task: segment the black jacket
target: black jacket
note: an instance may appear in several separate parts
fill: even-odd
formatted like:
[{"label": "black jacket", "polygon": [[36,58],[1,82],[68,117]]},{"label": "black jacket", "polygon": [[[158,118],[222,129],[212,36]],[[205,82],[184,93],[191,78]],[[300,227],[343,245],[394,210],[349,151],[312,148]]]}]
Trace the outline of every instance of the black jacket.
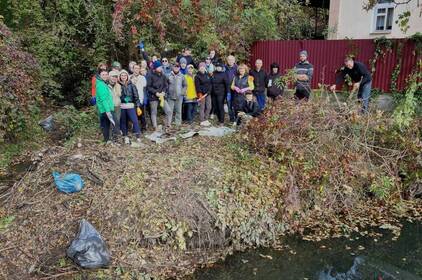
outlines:
[{"label": "black jacket", "polygon": [[225,72],[219,72],[215,71],[213,75],[212,82],[212,86],[213,94],[216,95],[221,96],[225,95],[230,92],[230,82],[228,76]]},{"label": "black jacket", "polygon": [[250,75],[254,77],[254,92],[264,92],[267,84],[267,74],[262,68],[258,73],[258,71],[254,69],[250,71]]},{"label": "black jacket", "polygon": [[268,75],[267,87],[268,87],[267,93],[268,97],[275,98],[283,94],[283,89],[276,86],[275,82],[281,78],[281,74],[279,73],[275,73],[277,74],[272,74]]},{"label": "black jacket", "polygon": [[218,63],[220,60],[220,56],[219,58],[218,54],[214,54],[216,55],[211,59],[211,61],[214,65]]},{"label": "black jacket", "polygon": [[124,104],[128,103],[132,103],[136,104],[134,105],[139,107],[140,106],[140,102],[138,92],[136,86],[129,81],[127,85],[120,83],[121,85],[121,98],[120,96],[121,103],[125,103]]},{"label": "black jacket", "polygon": [[350,76],[351,80],[355,83],[360,82],[362,86],[363,85],[371,81],[372,80],[371,75],[368,69],[363,63],[356,61],[355,61],[352,69],[350,69],[346,67],[342,67],[340,71],[340,75],[337,75],[336,82],[336,84],[339,84],[344,81],[346,75]]},{"label": "black jacket", "polygon": [[204,73],[198,72],[195,77],[195,84],[196,92],[199,93],[206,94],[210,94],[212,88],[211,79],[208,73]]},{"label": "black jacket", "polygon": [[157,101],[159,100],[156,94],[162,92],[167,93],[168,91],[168,80],[166,76],[162,73],[159,74],[155,72],[154,72],[147,76],[147,86],[148,96],[150,101]]},{"label": "black jacket", "polygon": [[245,112],[246,114],[252,116],[252,117],[256,117],[260,115],[261,112],[259,106],[257,102],[253,101],[248,101],[245,99],[242,104],[241,111]]}]

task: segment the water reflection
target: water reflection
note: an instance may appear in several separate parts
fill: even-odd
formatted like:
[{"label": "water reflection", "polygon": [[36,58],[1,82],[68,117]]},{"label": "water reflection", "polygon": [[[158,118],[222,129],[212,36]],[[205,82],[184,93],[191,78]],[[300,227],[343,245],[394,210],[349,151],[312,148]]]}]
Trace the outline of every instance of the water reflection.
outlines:
[{"label": "water reflection", "polygon": [[213,268],[197,272],[193,279],[204,280],[216,279],[220,280],[255,279],[271,280],[275,279],[290,280],[304,279],[327,280],[354,280],[363,279],[386,280],[422,280],[422,223],[406,223],[398,240],[393,242],[390,231],[380,231],[384,236],[378,239],[357,236],[349,239],[345,238],[332,239],[320,242],[312,242],[304,241],[298,238],[289,238],[284,241],[290,248],[279,251],[266,249],[248,251],[231,256],[224,262],[216,264]]}]

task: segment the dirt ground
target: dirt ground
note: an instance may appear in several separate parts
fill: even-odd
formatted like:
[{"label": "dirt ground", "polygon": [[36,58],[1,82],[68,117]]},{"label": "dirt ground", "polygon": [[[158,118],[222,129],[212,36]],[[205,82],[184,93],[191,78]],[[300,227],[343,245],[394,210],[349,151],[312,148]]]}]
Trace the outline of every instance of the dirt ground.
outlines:
[{"label": "dirt ground", "polygon": [[[14,184],[0,209],[1,217],[13,217],[13,221],[0,233],[0,279],[61,279],[65,277],[80,279],[122,276],[139,277],[180,277],[191,272],[199,265],[213,262],[227,253],[228,234],[216,228],[216,213],[211,210],[206,196],[209,189],[217,185],[216,181],[223,177],[232,162],[231,155],[224,149],[227,139],[197,136],[189,139],[172,141],[159,145],[145,140],[146,146],[139,148],[106,145],[94,140],[84,140],[69,147],[52,146],[33,155],[34,171],[28,171]],[[104,238],[112,255],[112,264],[107,270],[85,271],[75,266],[65,255],[66,249],[77,232],[79,221],[84,218],[91,222]],[[81,174],[86,185],[81,192],[73,194],[58,193],[51,175],[53,171],[64,172],[75,172]]]}]

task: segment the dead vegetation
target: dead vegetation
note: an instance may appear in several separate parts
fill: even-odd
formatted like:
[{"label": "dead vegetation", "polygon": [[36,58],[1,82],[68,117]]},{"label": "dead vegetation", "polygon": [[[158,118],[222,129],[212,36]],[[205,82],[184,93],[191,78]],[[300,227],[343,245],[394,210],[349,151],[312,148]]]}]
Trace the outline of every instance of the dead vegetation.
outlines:
[{"label": "dead vegetation", "polygon": [[327,98],[316,98],[309,102],[298,103],[291,99],[281,100],[268,109],[262,117],[251,122],[242,135],[243,141],[279,171],[281,177],[283,206],[279,214],[283,221],[289,224],[293,231],[316,233],[315,238],[321,238],[341,234],[347,234],[369,225],[376,226],[394,218],[419,215],[416,209],[421,206],[420,201],[422,190],[414,192],[421,187],[422,163],[422,123],[420,118],[415,118],[407,129],[396,128],[393,118],[380,112],[375,112],[366,115],[359,113],[359,105],[354,104],[352,100],[341,103],[335,94],[331,101]]},{"label": "dead vegetation", "polygon": [[[241,133],[223,138],[209,138],[200,136],[168,142],[158,145],[150,143],[142,148],[106,146],[95,140],[86,139],[64,147],[51,147],[33,155],[34,166],[14,183],[12,187],[3,192],[0,210],[0,278],[13,279],[71,279],[131,278],[140,279],[178,277],[191,273],[198,266],[212,263],[232,251],[250,246],[272,246],[278,242],[280,235],[288,233],[301,233],[309,240],[349,234],[372,225],[393,228],[399,234],[396,225],[401,217],[420,217],[421,205],[418,194],[420,184],[421,164],[420,120],[416,120],[408,130],[400,132],[392,128],[389,117],[374,113],[367,117],[359,115],[344,104],[334,105],[323,100],[297,104],[292,100],[283,100],[268,109],[264,116],[252,121]],[[112,264],[108,269],[89,271],[80,269],[65,257],[65,251],[77,232],[78,223],[83,218],[89,220],[103,236],[112,255]],[[51,175],[52,171],[80,173],[87,184],[81,192],[69,195],[57,192]],[[98,134],[91,139],[100,139]]]},{"label": "dead vegetation", "polygon": [[[208,152],[219,151],[219,141],[213,144],[213,150],[200,148],[210,144],[204,139],[196,138],[179,143],[160,146],[151,144],[144,150],[105,146],[94,141],[84,140],[80,149],[76,144],[71,148],[51,147],[35,157],[36,167],[33,171],[27,172],[9,191],[2,209],[2,217],[14,217],[14,221],[0,235],[1,249],[0,254],[3,277],[47,278],[70,274],[83,274],[65,258],[65,249],[74,237],[77,230],[78,221],[83,218],[89,220],[101,233],[109,246],[113,259],[113,267],[107,273],[122,275],[128,271],[132,273],[175,276],[184,271],[190,271],[199,263],[206,263],[213,259],[214,253],[224,250],[229,235],[224,233],[215,227],[217,216],[209,207],[204,193],[214,184],[223,168],[213,156],[206,156]],[[80,193],[69,195],[57,192],[51,175],[52,171],[67,172],[77,172],[84,178],[86,185]]]}]

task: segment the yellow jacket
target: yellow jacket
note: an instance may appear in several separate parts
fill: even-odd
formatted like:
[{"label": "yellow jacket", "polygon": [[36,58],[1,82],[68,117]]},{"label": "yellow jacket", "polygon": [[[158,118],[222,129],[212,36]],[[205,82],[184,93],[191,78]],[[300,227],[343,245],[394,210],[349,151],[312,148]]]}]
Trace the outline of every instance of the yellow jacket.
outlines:
[{"label": "yellow jacket", "polygon": [[185,76],[187,84],[186,99],[191,101],[197,98],[197,95],[194,81],[194,77],[187,74]]}]

